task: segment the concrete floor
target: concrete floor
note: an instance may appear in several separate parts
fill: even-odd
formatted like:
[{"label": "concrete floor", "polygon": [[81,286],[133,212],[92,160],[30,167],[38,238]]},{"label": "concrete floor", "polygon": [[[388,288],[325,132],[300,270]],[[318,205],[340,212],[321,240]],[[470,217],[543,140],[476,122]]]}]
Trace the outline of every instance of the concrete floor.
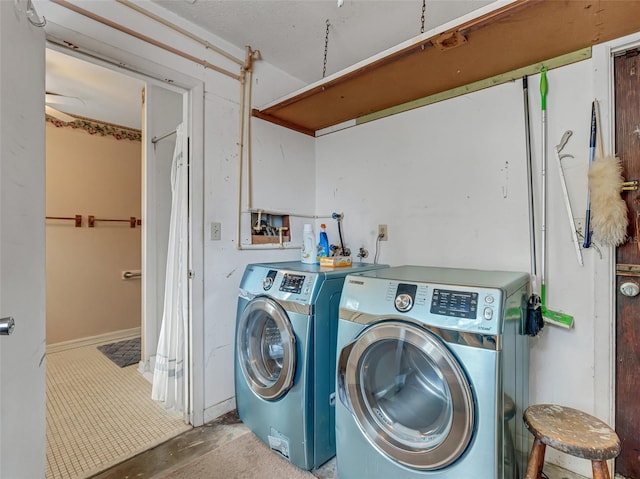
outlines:
[{"label": "concrete floor", "polygon": [[[156,447],[92,477],[94,479],[160,479],[204,455],[234,439],[239,435],[246,433],[246,428],[240,422],[235,411],[227,414],[210,423],[190,430]],[[554,465],[548,463],[545,467],[545,472],[550,479],[588,479]],[[317,470],[311,472],[317,479],[337,479],[334,458]],[[273,477],[278,477],[275,470]]]}]

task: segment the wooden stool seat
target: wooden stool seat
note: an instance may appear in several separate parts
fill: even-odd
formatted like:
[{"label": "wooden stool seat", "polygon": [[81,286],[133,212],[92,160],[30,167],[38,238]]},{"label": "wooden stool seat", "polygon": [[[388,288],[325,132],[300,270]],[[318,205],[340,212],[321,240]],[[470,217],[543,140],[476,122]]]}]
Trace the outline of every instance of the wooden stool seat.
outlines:
[{"label": "wooden stool seat", "polygon": [[545,449],[547,445],[555,449],[574,456],[592,461],[593,479],[610,479],[606,461],[619,455],[621,447],[620,441],[614,430],[601,420],[583,412],[575,409],[557,405],[543,404],[529,407],[524,414],[524,422],[529,431],[534,435],[535,439],[525,479],[537,479],[542,477],[541,473],[544,462]]}]

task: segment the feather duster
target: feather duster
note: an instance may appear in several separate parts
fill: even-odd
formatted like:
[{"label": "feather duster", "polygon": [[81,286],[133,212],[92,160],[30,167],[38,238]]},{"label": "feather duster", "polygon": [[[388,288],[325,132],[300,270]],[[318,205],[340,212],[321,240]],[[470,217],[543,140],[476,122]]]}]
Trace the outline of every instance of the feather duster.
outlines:
[{"label": "feather duster", "polygon": [[628,215],[626,203],[621,196],[621,188],[624,181],[621,162],[617,157],[609,156],[601,156],[593,161],[588,174],[591,204],[591,225],[594,239],[602,245],[611,246],[617,246],[623,243],[626,239],[628,223]]}]

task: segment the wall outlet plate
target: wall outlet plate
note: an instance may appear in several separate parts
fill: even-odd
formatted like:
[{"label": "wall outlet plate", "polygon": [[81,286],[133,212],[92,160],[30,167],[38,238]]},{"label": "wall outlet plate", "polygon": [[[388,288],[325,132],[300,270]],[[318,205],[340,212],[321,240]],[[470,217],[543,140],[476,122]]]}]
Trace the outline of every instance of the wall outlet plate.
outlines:
[{"label": "wall outlet plate", "polygon": [[388,241],[388,237],[387,226],[386,224],[379,224],[378,227],[378,236],[381,242],[382,241]]}]

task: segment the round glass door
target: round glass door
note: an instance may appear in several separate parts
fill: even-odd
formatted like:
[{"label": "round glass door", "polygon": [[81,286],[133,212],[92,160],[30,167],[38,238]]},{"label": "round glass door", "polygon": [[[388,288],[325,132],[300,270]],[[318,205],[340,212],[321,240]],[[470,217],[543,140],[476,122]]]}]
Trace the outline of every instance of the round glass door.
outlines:
[{"label": "round glass door", "polygon": [[258,297],[250,302],[243,312],[239,322],[236,348],[239,360],[245,379],[254,392],[266,400],[273,400],[279,398],[289,390],[293,383],[296,361],[295,337],[285,311],[274,301],[265,297]]},{"label": "round glass door", "polygon": [[436,470],[451,464],[464,453],[472,437],[474,420],[474,409],[471,389],[462,369],[455,358],[434,334],[416,326],[396,321],[389,321],[374,325],[359,336],[350,349],[349,355],[344,363],[344,387],[353,415],[361,430],[375,447],[390,458],[406,466],[422,470]]}]

